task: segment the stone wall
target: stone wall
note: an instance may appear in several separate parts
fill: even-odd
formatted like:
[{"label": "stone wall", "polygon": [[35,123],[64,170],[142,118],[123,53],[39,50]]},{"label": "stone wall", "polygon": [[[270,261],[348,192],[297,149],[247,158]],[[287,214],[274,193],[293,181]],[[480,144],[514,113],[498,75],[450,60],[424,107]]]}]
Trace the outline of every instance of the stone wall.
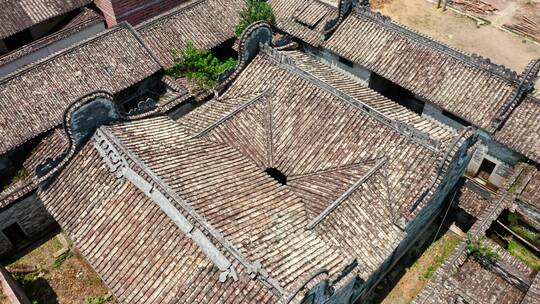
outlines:
[{"label": "stone wall", "polygon": [[43,204],[36,194],[32,193],[18,201],[0,210],[0,257],[8,255],[14,248],[14,247],[2,231],[16,222],[19,225],[28,238],[28,241],[36,240],[51,230],[56,228],[56,223],[52,216],[47,212]]},{"label": "stone wall", "polygon": [[511,167],[521,158],[520,155],[501,145],[489,139],[483,139],[482,143],[477,150],[467,168],[466,173],[470,176],[475,176],[480,168],[483,160],[486,159],[494,163],[496,166],[489,178],[489,182],[499,187],[502,187],[511,170]]},{"label": "stone wall", "polygon": [[461,146],[458,145],[459,149],[455,153],[448,167],[446,175],[435,192],[428,203],[424,206],[422,210],[406,227],[407,236],[401,242],[396,249],[385,261],[379,268],[366,282],[361,291],[361,300],[368,296],[372,288],[376,286],[400,259],[418,239],[438,216],[443,206],[443,202],[455,190],[460,179],[472,155],[470,148],[473,143],[472,138],[461,142]]}]

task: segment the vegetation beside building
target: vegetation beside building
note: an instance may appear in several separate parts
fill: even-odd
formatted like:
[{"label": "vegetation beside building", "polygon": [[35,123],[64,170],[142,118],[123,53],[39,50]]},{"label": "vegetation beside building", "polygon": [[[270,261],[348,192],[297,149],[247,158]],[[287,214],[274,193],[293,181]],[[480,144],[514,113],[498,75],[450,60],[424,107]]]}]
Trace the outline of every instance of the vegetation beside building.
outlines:
[{"label": "vegetation beside building", "polygon": [[246,0],[246,4],[244,8],[240,13],[241,19],[239,23],[235,28],[235,33],[238,38],[245,29],[253,23],[260,21],[266,21],[271,24],[275,24],[275,17],[272,8],[268,2],[260,0]]},{"label": "vegetation beside building", "polygon": [[223,62],[216,58],[209,50],[199,50],[189,41],[186,47],[180,54],[174,50],[172,51],[175,64],[166,71],[167,74],[176,77],[186,77],[193,85],[193,89],[196,91],[200,91],[210,89],[218,80],[223,73],[235,67],[236,63],[236,60],[231,58]]}]

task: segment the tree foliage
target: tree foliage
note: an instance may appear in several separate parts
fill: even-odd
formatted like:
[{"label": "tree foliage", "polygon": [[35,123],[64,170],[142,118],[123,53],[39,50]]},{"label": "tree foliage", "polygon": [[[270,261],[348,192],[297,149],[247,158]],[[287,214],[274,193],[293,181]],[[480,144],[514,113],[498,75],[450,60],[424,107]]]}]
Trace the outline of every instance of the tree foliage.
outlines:
[{"label": "tree foliage", "polygon": [[274,24],[275,18],[273,11],[270,5],[266,1],[260,0],[246,0],[246,4],[240,14],[241,19],[239,24],[235,28],[235,33],[238,38],[245,29],[253,23],[260,21],[266,21],[271,24]]},{"label": "tree foliage", "polygon": [[236,60],[231,58],[223,62],[222,62],[217,58],[208,50],[199,50],[190,42],[188,42],[186,48],[180,53],[174,50],[172,50],[174,61],[174,65],[166,71],[167,74],[176,77],[185,77],[194,85],[194,89],[197,91],[208,89],[212,87],[218,80],[221,74],[230,69],[234,68],[236,64]]}]

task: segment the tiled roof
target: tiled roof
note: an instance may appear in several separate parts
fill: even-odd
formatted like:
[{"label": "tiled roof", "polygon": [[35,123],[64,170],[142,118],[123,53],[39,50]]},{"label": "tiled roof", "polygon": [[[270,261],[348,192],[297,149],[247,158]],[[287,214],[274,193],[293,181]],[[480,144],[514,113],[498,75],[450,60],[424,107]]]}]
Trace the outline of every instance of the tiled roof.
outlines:
[{"label": "tiled roof", "polygon": [[[445,140],[436,148],[415,139],[385,120],[360,105],[363,100],[387,102],[385,98],[364,88],[345,88],[358,99],[356,104],[337,88],[332,89],[331,81],[342,77],[322,68],[311,70],[325,75],[327,82],[300,72],[301,67],[281,62],[271,53],[264,53],[257,56],[240,74],[223,96],[206,103],[179,120],[179,125],[164,116],[100,128],[98,133],[67,166],[49,188],[40,194],[45,204],[121,302],[168,303],[200,302],[251,303],[277,302],[276,296],[297,289],[309,275],[326,266],[334,276],[356,256],[359,262],[358,274],[365,279],[375,271],[406,235],[395,223],[402,213],[408,213],[426,190],[431,189],[431,180],[439,175],[439,164],[450,144]],[[217,283],[219,271],[200,250],[194,240],[188,239],[141,189],[133,186],[139,179],[127,175],[133,172],[154,185],[149,193],[162,192],[175,208],[208,237],[225,257],[232,260],[240,279],[235,282]],[[245,265],[258,261],[267,274],[255,280],[248,279]],[[283,186],[264,172],[268,168],[276,168],[287,176],[287,184]],[[112,154],[95,151],[104,146],[114,147],[120,160]],[[261,286],[263,282],[274,282],[280,287],[273,292]],[[332,207],[315,225],[308,227],[316,217]]]},{"label": "tiled roof", "polygon": [[478,57],[468,55],[426,37],[392,21],[389,18],[373,12],[362,6],[357,6],[354,11],[339,27],[329,40],[324,43],[325,48],[360,65],[409,90],[426,100],[430,101],[479,127],[490,130],[499,110],[517,88],[516,73]]},{"label": "tiled roof", "polygon": [[84,29],[85,28],[103,21],[101,17],[91,10],[86,8],[84,8],[81,13],[77,16],[59,31],[58,31],[34,41],[12,52],[6,54],[0,57],[0,66],[8,63],[35,51],[39,50],[52,43],[65,38]]},{"label": "tiled roof", "polygon": [[337,3],[329,3],[328,1],[312,0],[269,0],[276,18],[276,26],[280,29],[312,45],[317,46],[323,42],[324,38],[324,28],[327,22],[337,17],[338,14]]},{"label": "tiled roof", "polygon": [[234,37],[234,28],[239,20],[239,12],[244,4],[244,0],[195,0],[182,5],[141,24],[136,27],[143,39],[154,52],[164,66],[170,66],[173,62],[172,50],[180,51],[185,48],[187,42],[191,41],[198,49],[210,49]]},{"label": "tiled roof", "polygon": [[162,78],[162,82],[167,86],[167,91],[164,95],[159,98],[158,103],[160,107],[162,112],[166,112],[176,107],[182,103],[194,97],[193,96],[185,85],[179,81],[167,75]]},{"label": "tiled roof", "polygon": [[516,304],[520,302],[524,295],[522,291],[494,273],[484,267],[473,259],[471,257],[465,264],[461,266],[458,272],[454,277],[454,296],[465,296],[476,300],[472,303],[493,303],[494,298],[496,303]]},{"label": "tiled roof", "polygon": [[530,304],[539,303],[540,301],[540,273],[539,271],[534,279],[521,304]]},{"label": "tiled roof", "polygon": [[[439,268],[427,284],[411,303],[417,304],[454,303],[501,303],[516,304],[521,303],[528,288],[534,291],[533,275],[535,271],[498,244],[486,236],[486,232],[499,217],[504,210],[513,207],[515,195],[504,190],[517,182],[522,171],[518,166],[513,171],[511,175],[505,183],[504,189],[500,191],[482,211],[477,220],[468,232],[468,237],[464,238],[451,255]],[[493,261],[473,255],[468,250],[468,243],[471,239],[476,240],[497,254],[497,259]]]},{"label": "tiled roof", "polygon": [[[103,161],[92,144],[87,144],[58,177],[62,182],[49,191],[40,194],[47,208],[54,217],[69,234],[78,248],[121,303],[209,303],[213,302],[230,303],[276,303],[273,295],[257,281],[251,279],[241,267],[234,265],[239,270],[237,282],[229,280],[224,283],[218,283],[219,270],[195,243],[178,229],[170,218],[165,215],[155,203],[129,181],[117,178]],[[178,134],[181,130],[165,118],[147,120],[144,125],[149,130],[147,139],[153,141],[161,137],[178,138],[170,134]],[[77,195],[62,195],[62,193],[72,193]]]},{"label": "tiled roof", "polygon": [[535,169],[531,165],[529,174],[525,178],[527,179],[523,181],[525,184],[523,189],[519,196],[519,199],[535,207],[540,211],[540,172]]},{"label": "tiled roof", "polygon": [[2,25],[0,28],[0,39],[10,36],[22,30],[46,20],[60,15],[75,9],[86,5],[92,2],[91,0],[54,0],[50,1],[40,0],[2,0],[0,3],[1,8],[0,13],[0,20],[2,20]]},{"label": "tiled roof", "polygon": [[47,130],[61,123],[62,113],[67,106],[81,96],[96,90],[104,90],[115,93],[131,86],[155,73],[160,70],[161,66],[141,42],[135,32],[127,24],[122,24],[77,45],[39,61],[0,80],[0,136],[3,140],[0,144],[0,154],[4,153]]},{"label": "tiled roof", "polygon": [[512,112],[500,130],[496,132],[494,138],[498,141],[504,144],[534,161],[540,163],[540,125],[537,120],[540,116],[540,99],[529,95]]},{"label": "tiled roof", "polygon": [[490,200],[486,198],[472,189],[467,186],[464,186],[459,189],[455,199],[458,203],[459,207],[469,214],[477,218],[481,215],[486,208],[491,204]]},{"label": "tiled roof", "polygon": [[29,175],[0,192],[0,209],[4,208],[37,188],[36,177],[36,169],[38,166],[49,158],[53,158],[59,155],[67,146],[67,141],[65,136],[61,130],[55,129],[38,144],[23,163],[24,168]]}]

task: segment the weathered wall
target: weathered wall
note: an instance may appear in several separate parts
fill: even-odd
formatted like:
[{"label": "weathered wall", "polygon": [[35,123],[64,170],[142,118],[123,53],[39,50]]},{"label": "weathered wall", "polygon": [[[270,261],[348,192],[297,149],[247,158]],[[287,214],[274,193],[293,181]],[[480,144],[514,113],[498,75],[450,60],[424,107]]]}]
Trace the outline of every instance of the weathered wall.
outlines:
[{"label": "weathered wall", "polygon": [[469,176],[475,176],[480,168],[482,161],[486,159],[496,164],[496,166],[489,178],[489,182],[499,187],[503,186],[504,182],[508,176],[513,165],[517,163],[521,156],[500,144],[489,139],[483,141],[482,145],[480,145],[470,162],[466,172]]},{"label": "weathered wall", "polygon": [[426,102],[422,114],[423,117],[426,117],[437,121],[454,130],[457,130],[465,126],[462,124],[444,115],[443,116],[442,108],[439,107],[430,103]]},{"label": "weathered wall", "polygon": [[429,202],[424,207],[421,212],[417,215],[413,221],[409,222],[405,230],[407,235],[398,246],[395,251],[391,254],[379,268],[366,282],[362,289],[362,298],[368,295],[372,288],[382,279],[425,231],[426,228],[436,219],[442,208],[445,198],[455,190],[458,182],[462,175],[472,155],[469,150],[472,143],[470,140],[466,140],[455,155],[448,168],[448,172]]},{"label": "weathered wall", "polygon": [[43,204],[36,194],[34,193],[17,202],[12,204],[5,208],[0,210],[0,257],[8,254],[14,248],[2,231],[4,229],[16,222],[22,229],[29,238],[31,240],[37,239],[56,227],[56,223],[52,216],[47,212]]},{"label": "weathered wall", "polygon": [[31,63],[46,57],[68,47],[91,37],[104,30],[106,26],[102,22],[90,26],[64,38],[42,47],[2,66],[0,66],[0,77],[3,77],[24,66]]}]

